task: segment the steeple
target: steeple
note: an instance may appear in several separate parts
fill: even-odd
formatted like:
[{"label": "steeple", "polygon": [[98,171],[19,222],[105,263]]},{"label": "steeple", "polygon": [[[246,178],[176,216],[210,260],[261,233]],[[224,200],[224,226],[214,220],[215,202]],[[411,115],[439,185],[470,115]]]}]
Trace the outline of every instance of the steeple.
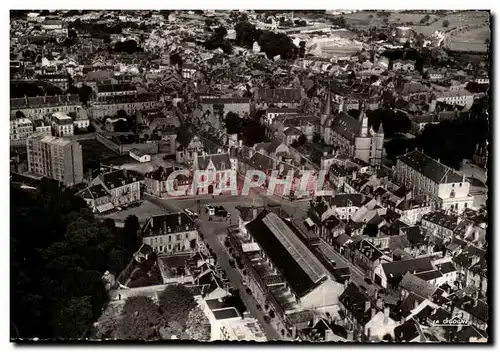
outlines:
[{"label": "steeple", "polygon": [[330,116],[331,114],[331,94],[330,83],[329,83],[327,88],[326,101],[325,101],[322,115],[326,116]]},{"label": "steeple", "polygon": [[379,128],[377,133],[380,134],[384,134],[383,124],[384,123],[380,122]]},{"label": "steeple", "polygon": [[366,137],[368,133],[368,118],[365,113],[364,103],[362,102],[361,101],[359,106],[360,114],[358,120],[360,123],[361,121],[361,127],[360,136],[362,137]]}]

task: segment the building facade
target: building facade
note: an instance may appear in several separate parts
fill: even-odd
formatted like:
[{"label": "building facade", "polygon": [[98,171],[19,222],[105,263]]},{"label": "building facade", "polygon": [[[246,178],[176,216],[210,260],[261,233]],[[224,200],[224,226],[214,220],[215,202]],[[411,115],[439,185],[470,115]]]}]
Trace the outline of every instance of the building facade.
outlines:
[{"label": "building facade", "polygon": [[83,162],[81,145],[75,141],[70,141],[43,134],[39,135],[37,134],[27,138],[28,168],[30,172],[40,175],[62,182],[66,185],[69,186],[81,183],[83,180]]}]

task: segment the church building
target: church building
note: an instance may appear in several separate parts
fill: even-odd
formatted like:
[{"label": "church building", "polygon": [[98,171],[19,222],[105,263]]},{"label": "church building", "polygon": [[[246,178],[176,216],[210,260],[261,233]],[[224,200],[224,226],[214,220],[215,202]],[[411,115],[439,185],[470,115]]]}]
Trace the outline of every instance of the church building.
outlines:
[{"label": "church building", "polygon": [[344,110],[342,104],[339,106],[339,110],[337,114],[333,115],[331,109],[331,91],[328,90],[327,97],[321,117],[321,134],[325,144],[334,146],[340,154],[353,158],[359,159],[373,166],[380,166],[384,155],[383,145],[384,141],[384,131],[381,123],[376,133],[372,127],[368,128],[368,117],[366,116],[364,104],[360,102],[359,115],[357,118],[349,115]]}]

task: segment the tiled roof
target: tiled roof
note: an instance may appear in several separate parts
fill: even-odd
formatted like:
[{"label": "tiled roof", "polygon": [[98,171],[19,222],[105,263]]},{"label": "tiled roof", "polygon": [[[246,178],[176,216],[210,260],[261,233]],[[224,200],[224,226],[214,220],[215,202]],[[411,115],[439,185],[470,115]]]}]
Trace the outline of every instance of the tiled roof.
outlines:
[{"label": "tiled roof", "polygon": [[454,230],[457,226],[458,224],[458,217],[453,215],[447,214],[443,211],[439,210],[441,211],[437,211],[423,215],[422,220],[425,220],[432,223],[446,228],[450,230]]},{"label": "tiled roof", "polygon": [[417,273],[434,269],[429,258],[425,257],[423,258],[418,258],[399,261],[395,261],[390,263],[383,263],[382,267],[388,280],[391,281],[393,280],[396,281],[402,278],[408,272],[413,273]]},{"label": "tiled roof", "polygon": [[361,129],[361,123],[355,118],[343,112],[342,112],[336,116],[331,127],[337,133],[345,138],[349,141],[354,142],[354,139]]},{"label": "tiled roof", "polygon": [[400,287],[405,289],[411,292],[413,292],[422,297],[430,298],[437,288],[434,285],[430,284],[425,280],[416,275],[407,272],[403,277],[399,285]]},{"label": "tiled roof", "polygon": [[101,175],[100,177],[105,186],[109,189],[112,189],[136,182],[139,182],[140,176],[133,171],[125,170],[117,170]]},{"label": "tiled roof", "polygon": [[370,321],[371,317],[371,303],[369,309],[366,309],[366,302],[371,302],[370,299],[357,285],[351,282],[349,284],[340,296],[339,300],[343,305],[355,318],[359,324],[364,325]]},{"label": "tiled roof", "polygon": [[464,181],[462,177],[452,169],[439,162],[416,150],[404,155],[398,158],[398,162],[402,162],[423,175],[428,178],[439,184],[444,183],[456,183]]},{"label": "tiled roof", "polygon": [[163,233],[165,234],[195,230],[196,228],[195,224],[191,218],[186,214],[181,212],[179,213],[174,213],[155,216],[151,217],[144,227],[142,231],[145,236],[157,235]]}]

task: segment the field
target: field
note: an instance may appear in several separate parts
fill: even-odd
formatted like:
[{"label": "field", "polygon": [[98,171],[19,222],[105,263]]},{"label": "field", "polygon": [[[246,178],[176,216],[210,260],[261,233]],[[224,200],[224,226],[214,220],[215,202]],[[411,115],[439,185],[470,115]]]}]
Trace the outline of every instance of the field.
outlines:
[{"label": "field", "polygon": [[488,50],[488,45],[484,42],[491,36],[490,28],[486,26],[482,26],[482,27],[470,29],[460,30],[453,32],[450,37],[446,42],[447,48],[454,51],[473,51],[484,52]]},{"label": "field", "polygon": [[[489,13],[485,11],[466,11],[449,14],[445,16],[434,22],[426,26],[417,25],[412,27],[415,31],[415,32],[424,34],[426,36],[430,36],[436,31],[446,32],[456,28],[465,27],[475,27],[483,25],[489,26]],[[444,21],[448,21],[449,23],[448,27],[444,27],[443,24]]]},{"label": "field", "polygon": [[[379,17],[376,12],[369,12],[361,11],[359,12],[343,15],[347,23],[356,27],[365,27],[380,26],[384,25],[384,17]],[[421,20],[427,14],[419,13],[406,13],[392,12],[388,17],[388,24],[399,24],[404,25],[408,23],[415,24],[419,24]],[[429,14],[429,23],[439,19],[439,16],[433,14]]]}]

